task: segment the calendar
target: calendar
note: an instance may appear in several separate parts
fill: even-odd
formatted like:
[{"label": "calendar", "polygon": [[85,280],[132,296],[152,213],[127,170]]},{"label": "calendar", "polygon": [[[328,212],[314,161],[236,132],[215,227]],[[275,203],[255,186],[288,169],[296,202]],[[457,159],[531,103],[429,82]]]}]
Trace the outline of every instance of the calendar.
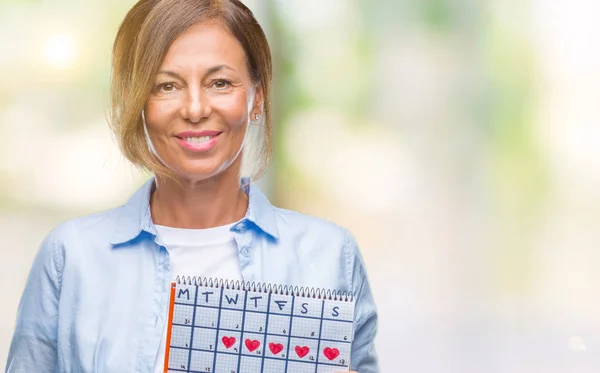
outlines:
[{"label": "calendar", "polygon": [[171,292],[164,372],[217,373],[335,373],[349,370],[351,346],[353,335],[354,303],[352,294],[321,289],[301,288],[259,283],[232,282],[215,279],[193,278],[179,278],[171,287]]}]

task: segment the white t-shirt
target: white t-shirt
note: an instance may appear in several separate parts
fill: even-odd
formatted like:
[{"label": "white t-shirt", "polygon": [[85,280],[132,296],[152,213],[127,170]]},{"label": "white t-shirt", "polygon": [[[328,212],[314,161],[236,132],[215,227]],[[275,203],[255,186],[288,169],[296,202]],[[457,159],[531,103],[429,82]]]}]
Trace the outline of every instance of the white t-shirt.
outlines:
[{"label": "white t-shirt", "polygon": [[[169,259],[171,267],[171,278],[173,282],[178,275],[187,276],[210,277],[233,280],[242,280],[237,247],[233,234],[230,230],[233,224],[206,229],[183,229],[157,225],[157,242],[166,247],[169,254]],[[164,372],[164,362],[166,339],[166,334],[168,323],[166,323],[155,364],[154,373],[160,373]]]}]

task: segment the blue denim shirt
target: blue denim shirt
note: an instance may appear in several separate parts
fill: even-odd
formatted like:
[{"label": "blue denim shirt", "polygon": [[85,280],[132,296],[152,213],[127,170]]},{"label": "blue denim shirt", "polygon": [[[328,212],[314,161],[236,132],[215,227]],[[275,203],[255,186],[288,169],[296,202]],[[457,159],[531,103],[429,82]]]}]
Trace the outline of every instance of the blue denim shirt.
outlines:
[{"label": "blue denim shirt", "polygon": [[[152,372],[167,317],[171,274],[167,250],[155,242],[157,232],[150,215],[149,202],[154,180],[149,180],[126,204],[115,209],[71,220],[61,224],[46,237],[36,256],[19,305],[16,326],[8,358],[7,372],[43,373],[48,372],[101,373]],[[249,206],[246,216],[231,228],[237,244],[243,280],[297,286],[303,286],[351,291],[355,297],[355,334],[351,352],[351,368],[362,373],[379,372],[374,343],[377,326],[377,313],[361,256],[354,238],[345,229],[317,218],[274,207],[254,184],[244,188],[249,195]]]}]

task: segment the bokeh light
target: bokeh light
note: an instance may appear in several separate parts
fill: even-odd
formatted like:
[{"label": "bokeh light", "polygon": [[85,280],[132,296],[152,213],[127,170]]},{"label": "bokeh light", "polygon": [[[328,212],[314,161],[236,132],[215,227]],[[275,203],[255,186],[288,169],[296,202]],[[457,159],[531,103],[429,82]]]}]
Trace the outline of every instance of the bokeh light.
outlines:
[{"label": "bokeh light", "polygon": [[51,67],[62,69],[70,68],[75,62],[78,52],[76,43],[74,39],[71,35],[65,33],[63,34],[56,34],[49,37],[46,42],[44,48],[44,55],[46,60]]}]

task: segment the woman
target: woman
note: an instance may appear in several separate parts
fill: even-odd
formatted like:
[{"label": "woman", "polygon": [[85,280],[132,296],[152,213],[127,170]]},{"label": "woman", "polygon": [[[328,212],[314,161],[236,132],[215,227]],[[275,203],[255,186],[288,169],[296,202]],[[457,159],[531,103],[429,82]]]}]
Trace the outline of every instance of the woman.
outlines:
[{"label": "woman", "polygon": [[114,42],[112,100],[112,126],[125,156],[136,165],[152,171],[154,176],[122,207],[62,223],[47,236],[35,259],[19,307],[17,323],[8,359],[7,372],[162,372],[170,285],[178,274],[336,289],[355,293],[355,334],[351,349],[351,369],[363,373],[379,371],[373,344],[378,318],[361,257],[351,233],[335,225],[312,217],[274,207],[250,180],[254,180],[265,170],[270,154],[271,55],[266,37],[250,11],[237,0],[140,0],[125,17]]}]

